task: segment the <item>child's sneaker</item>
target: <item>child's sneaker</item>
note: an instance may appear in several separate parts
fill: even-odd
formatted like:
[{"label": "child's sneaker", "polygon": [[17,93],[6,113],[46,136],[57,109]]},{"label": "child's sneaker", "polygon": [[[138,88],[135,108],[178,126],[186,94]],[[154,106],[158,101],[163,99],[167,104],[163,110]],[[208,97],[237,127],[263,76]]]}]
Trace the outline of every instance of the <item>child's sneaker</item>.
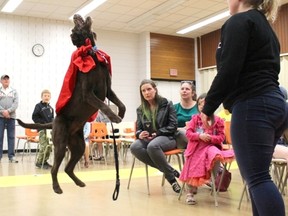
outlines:
[{"label": "child's sneaker", "polygon": [[195,205],[196,203],[196,199],[195,201],[194,197],[192,193],[188,193],[186,197],[186,203],[189,205]]}]

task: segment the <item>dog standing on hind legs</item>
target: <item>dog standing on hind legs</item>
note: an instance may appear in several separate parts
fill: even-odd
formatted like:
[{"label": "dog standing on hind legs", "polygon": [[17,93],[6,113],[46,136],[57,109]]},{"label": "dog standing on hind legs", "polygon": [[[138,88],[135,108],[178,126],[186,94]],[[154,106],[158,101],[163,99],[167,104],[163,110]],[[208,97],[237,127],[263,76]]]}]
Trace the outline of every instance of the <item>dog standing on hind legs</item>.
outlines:
[{"label": "dog standing on hind legs", "polygon": [[[80,187],[84,187],[85,183],[80,180],[74,173],[74,169],[77,163],[83,155],[85,149],[85,145],[83,133],[84,124],[100,109],[112,122],[119,123],[123,118],[126,110],[125,106],[116,95],[111,88],[111,68],[109,56],[105,53],[96,49],[95,43],[96,35],[92,30],[92,20],[88,16],[85,21],[80,15],[74,15],[74,22],[75,26],[72,30],[71,38],[72,42],[78,49],[73,52],[70,65],[65,77],[61,92],[56,105],[56,111],[57,115],[52,123],[44,124],[27,124],[18,119],[17,120],[22,127],[34,129],[52,129],[52,139],[54,146],[54,163],[51,172],[54,192],[59,194],[63,193],[58,181],[57,174],[62,161],[65,155],[67,146],[71,153],[70,159],[65,168],[65,171],[74,182]],[[119,111],[117,116],[104,102],[105,98],[111,101],[118,107]],[[71,92],[71,82],[75,86]],[[70,81],[65,84],[68,79]],[[67,101],[67,94],[69,99]]]}]

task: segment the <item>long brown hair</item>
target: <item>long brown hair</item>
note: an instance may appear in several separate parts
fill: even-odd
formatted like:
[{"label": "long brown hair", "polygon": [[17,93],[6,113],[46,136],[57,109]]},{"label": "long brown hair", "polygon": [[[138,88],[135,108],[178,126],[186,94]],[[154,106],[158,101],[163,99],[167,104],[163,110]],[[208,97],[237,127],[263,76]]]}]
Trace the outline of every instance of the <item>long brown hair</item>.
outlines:
[{"label": "long brown hair", "polygon": [[[156,128],[156,118],[157,114],[158,106],[159,103],[162,98],[158,93],[158,90],[155,82],[151,80],[147,79],[143,79],[145,80],[142,80],[139,87],[141,100],[141,106],[143,114],[143,117],[148,120],[152,122],[152,125],[155,130]],[[147,100],[145,100],[143,95],[142,94],[141,87],[145,84],[150,84],[156,91],[154,101],[155,99],[155,104],[157,104],[157,108],[156,108],[155,112],[152,112],[150,108],[150,106]]]}]

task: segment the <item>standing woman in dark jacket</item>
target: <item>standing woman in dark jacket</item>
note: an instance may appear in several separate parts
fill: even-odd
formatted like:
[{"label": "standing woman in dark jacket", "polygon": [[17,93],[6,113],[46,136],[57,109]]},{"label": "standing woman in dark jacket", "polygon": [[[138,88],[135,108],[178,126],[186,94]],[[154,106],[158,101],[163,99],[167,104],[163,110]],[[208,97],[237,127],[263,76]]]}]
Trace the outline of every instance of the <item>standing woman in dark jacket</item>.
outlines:
[{"label": "standing woman in dark jacket", "polygon": [[177,193],[179,193],[181,189],[175,177],[179,178],[179,172],[177,171],[169,165],[164,154],[164,151],[168,151],[176,148],[176,141],[174,136],[177,129],[177,119],[175,110],[172,103],[159,95],[156,85],[152,80],[143,80],[140,85],[141,105],[137,109],[137,122],[136,141],[131,146],[131,151],[134,156],[142,162],[163,172],[167,180],[172,186],[173,190]]},{"label": "standing woman in dark jacket", "polygon": [[282,94],[279,88],[278,77],[280,69],[280,46],[277,38],[268,21],[274,21],[277,13],[278,6],[278,0],[228,0],[228,3],[231,16],[222,27],[221,32],[221,39],[216,53],[217,67],[218,72],[207,95],[201,117],[206,126],[209,127],[208,122],[209,118],[221,103],[232,113],[231,126],[231,133],[233,146],[237,161],[240,171],[248,186],[251,199],[253,216],[285,216],[285,208],[283,199],[277,188],[271,179],[269,169],[276,142],[282,134],[286,124],[287,126],[287,112],[286,103]]}]

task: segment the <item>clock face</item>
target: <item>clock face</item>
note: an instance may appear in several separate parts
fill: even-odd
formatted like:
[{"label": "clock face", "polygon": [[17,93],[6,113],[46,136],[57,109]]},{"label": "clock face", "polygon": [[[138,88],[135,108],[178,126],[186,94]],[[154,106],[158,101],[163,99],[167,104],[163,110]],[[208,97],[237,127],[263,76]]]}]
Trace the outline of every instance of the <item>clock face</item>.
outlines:
[{"label": "clock face", "polygon": [[44,53],[44,49],[43,45],[39,44],[35,44],[32,48],[32,51],[35,56],[39,57],[43,55]]}]

